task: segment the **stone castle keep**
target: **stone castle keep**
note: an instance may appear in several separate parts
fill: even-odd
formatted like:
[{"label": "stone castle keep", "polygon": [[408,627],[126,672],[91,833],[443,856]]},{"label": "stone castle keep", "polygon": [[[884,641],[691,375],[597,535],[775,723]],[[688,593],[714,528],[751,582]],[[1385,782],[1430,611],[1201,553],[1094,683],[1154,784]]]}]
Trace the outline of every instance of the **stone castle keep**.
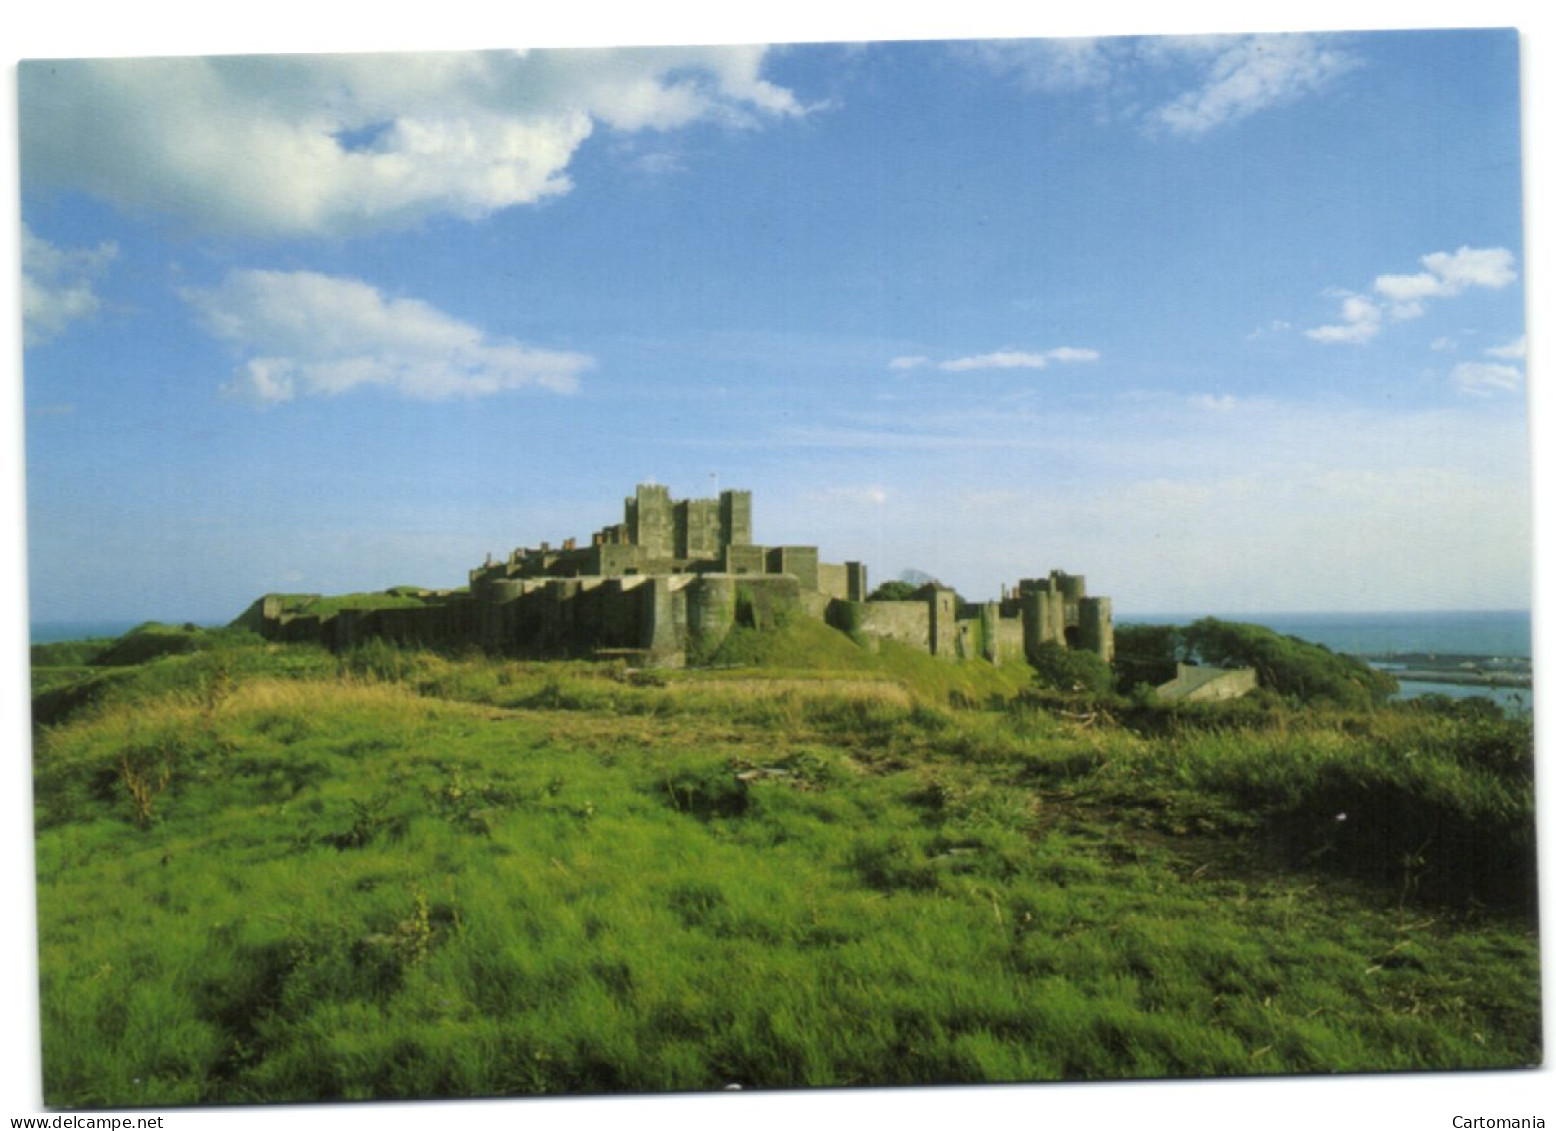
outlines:
[{"label": "stone castle keep", "polygon": [[867,600],[866,568],[861,562],[825,563],[814,546],[764,546],[753,543],[751,492],[728,489],[712,499],[673,500],[665,486],[641,485],[625,501],[623,522],[597,531],[585,546],[570,538],[558,546],[520,547],[502,561],[489,560],[470,572],[468,591],[419,592],[410,607],[367,607],[312,613],[307,598],[266,595],[242,619],[271,639],[314,641],[338,649],[376,637],[403,643],[437,646],[477,645],[495,653],[611,657],[672,666],[709,657],[737,624],[768,629],[788,614],[816,617],[867,642],[889,640],[945,658],[981,657],[996,662],[1031,658],[1044,643],[1086,650],[1112,660],[1113,632],[1110,598],[1086,596],[1084,578],[1056,571],[1043,578],[1022,580],[998,601],[964,605],[950,589],[933,583],[908,600]]}]

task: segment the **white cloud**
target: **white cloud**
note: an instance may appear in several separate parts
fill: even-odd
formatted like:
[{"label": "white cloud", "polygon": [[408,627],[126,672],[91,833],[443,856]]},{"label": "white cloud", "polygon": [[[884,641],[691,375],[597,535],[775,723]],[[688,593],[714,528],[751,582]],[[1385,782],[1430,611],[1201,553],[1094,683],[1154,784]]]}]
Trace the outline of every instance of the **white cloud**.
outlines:
[{"label": "white cloud", "polygon": [[366,282],[314,273],[247,270],[231,272],[219,287],[183,291],[212,334],[235,344],[247,358],[223,390],[227,395],[267,406],[303,395],[336,395],[363,387],[381,387],[415,399],[438,400],[459,396],[480,396],[528,386],[568,393],[576,388],[578,375],[594,363],[586,354],[532,349],[510,340],[493,337],[416,299],[388,298]]},{"label": "white cloud", "polygon": [[1513,283],[1517,277],[1513,267],[1514,257],[1510,250],[1503,248],[1474,249],[1462,247],[1453,253],[1439,252],[1423,256],[1422,261],[1432,274],[1441,280],[1444,294],[1451,295],[1473,286],[1499,289]]},{"label": "white cloud", "polygon": [[1506,248],[1475,249],[1462,247],[1455,253],[1440,252],[1423,256],[1421,261],[1429,270],[1411,275],[1380,275],[1374,280],[1373,289],[1390,302],[1390,315],[1400,320],[1418,317],[1424,312],[1423,299],[1455,296],[1470,287],[1502,288],[1516,280],[1512,253]]},{"label": "white cloud", "polygon": [[1256,328],[1246,336],[1245,340],[1254,341],[1267,336],[1284,333],[1292,329],[1292,324],[1288,321],[1276,319]]},{"label": "white cloud", "polygon": [[1092,348],[1061,346],[1045,351],[1037,352],[1005,349],[935,362],[930,358],[918,356],[894,358],[887,367],[894,370],[907,370],[932,365],[945,372],[961,372],[992,369],[1045,369],[1050,362],[1088,362],[1100,359],[1100,352]]},{"label": "white cloud", "polygon": [[502,208],[533,203],[570,191],[569,166],[577,149],[601,125],[617,131],[667,131],[705,120],[737,127],[804,112],[792,93],[761,78],[765,48],[683,47],[553,51],[29,61],[19,67],[21,153],[30,180],[79,189],[124,206],[161,211],[205,229],[272,237],[351,234],[414,224],[437,214],[476,220]]},{"label": "white cloud", "polygon": [[[1453,297],[1471,288],[1501,289],[1516,281],[1513,253],[1505,248],[1460,248],[1454,252],[1437,252],[1422,256],[1420,261],[1428,270],[1412,274],[1386,274],[1375,277],[1371,288],[1383,301],[1381,305],[1370,298],[1343,292],[1342,324],[1322,326],[1305,332],[1308,337],[1321,342],[1359,344],[1371,340],[1379,332],[1385,311],[1392,320],[1401,321],[1422,317],[1426,309],[1425,300]],[[1439,338],[1431,348],[1446,348],[1447,339]]]},{"label": "white cloud", "polygon": [[1127,64],[1123,41],[1092,38],[1060,38],[1056,39],[1014,39],[981,41],[965,45],[968,56],[996,70],[1014,74],[1027,89],[1051,93],[1073,91],[1105,84],[1119,67]]},{"label": "white cloud", "polygon": [[1004,350],[984,354],[953,359],[940,362],[939,368],[948,372],[958,372],[987,369],[1046,368],[1049,359],[1047,354],[1018,351]]},{"label": "white cloud", "polygon": [[1442,278],[1429,272],[1410,275],[1379,275],[1374,282],[1374,288],[1380,295],[1394,303],[1415,304],[1422,298],[1439,296],[1447,292]]},{"label": "white cloud", "polygon": [[1360,62],[1353,54],[1338,47],[1335,37],[1315,34],[1221,35],[1013,40],[994,40],[966,45],[961,55],[1014,78],[1026,89],[1051,95],[1098,89],[1116,100],[1120,116],[1138,118],[1148,129],[1186,136],[1200,135],[1243,120],[1261,111],[1314,94]]},{"label": "white cloud", "polygon": [[1520,337],[1504,345],[1489,348],[1485,351],[1487,355],[1501,359],[1512,360],[1523,360],[1526,356],[1526,336],[1522,335]]},{"label": "white cloud", "polygon": [[1100,359],[1100,353],[1096,349],[1060,346],[1047,352],[1048,359],[1062,362],[1077,361],[1094,361]]},{"label": "white cloud", "polygon": [[1515,392],[1523,385],[1524,375],[1520,366],[1506,363],[1524,359],[1526,355],[1526,337],[1521,337],[1503,345],[1488,348],[1483,351],[1485,355],[1499,360],[1491,362],[1463,362],[1454,368],[1452,376],[1461,391],[1472,395],[1489,396],[1505,392]]},{"label": "white cloud", "polygon": [[107,241],[91,249],[64,249],[34,235],[27,225],[22,224],[22,267],[21,293],[25,346],[38,346],[58,338],[71,323],[95,314],[102,304],[93,286],[117,254],[117,245]]},{"label": "white cloud", "polygon": [[1318,327],[1305,332],[1307,337],[1320,342],[1361,344],[1369,341],[1379,332],[1383,312],[1372,300],[1360,295],[1348,295],[1343,299],[1341,313],[1342,322]]},{"label": "white cloud", "polygon": [[1523,377],[1521,370],[1515,366],[1492,362],[1464,362],[1454,367],[1453,378],[1461,391],[1477,395],[1489,395],[1499,392],[1515,391],[1520,387]]},{"label": "white cloud", "polygon": [[1199,135],[1244,119],[1263,110],[1297,100],[1318,91],[1358,64],[1352,56],[1334,47],[1325,36],[1303,35],[1253,35],[1234,39],[1210,53],[1199,85],[1154,112],[1153,119],[1170,132],[1182,135]]}]

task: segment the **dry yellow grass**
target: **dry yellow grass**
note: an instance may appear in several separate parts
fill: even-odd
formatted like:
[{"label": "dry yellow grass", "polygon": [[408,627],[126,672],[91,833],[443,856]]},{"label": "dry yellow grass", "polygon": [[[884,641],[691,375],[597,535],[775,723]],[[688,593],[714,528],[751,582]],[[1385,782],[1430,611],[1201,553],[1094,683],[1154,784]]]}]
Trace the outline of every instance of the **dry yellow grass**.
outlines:
[{"label": "dry yellow grass", "polygon": [[899,682],[880,679],[821,679],[743,677],[709,680],[680,680],[669,685],[668,690],[681,695],[691,694],[713,698],[722,697],[734,700],[771,699],[782,697],[805,701],[837,700],[841,698],[860,699],[906,707],[913,704],[914,698],[907,688]]}]

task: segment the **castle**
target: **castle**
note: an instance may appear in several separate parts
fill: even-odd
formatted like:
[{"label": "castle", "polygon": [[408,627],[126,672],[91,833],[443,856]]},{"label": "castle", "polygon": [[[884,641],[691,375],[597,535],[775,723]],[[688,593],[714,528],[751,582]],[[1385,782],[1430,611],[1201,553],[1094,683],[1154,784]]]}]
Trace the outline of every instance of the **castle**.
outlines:
[{"label": "castle", "polygon": [[1055,571],[1043,578],[1022,580],[997,601],[965,605],[950,588],[931,583],[908,600],[869,600],[865,567],[861,562],[822,563],[816,546],[764,546],[753,543],[751,492],[725,489],[717,498],[674,501],[664,486],[640,485],[625,501],[623,522],[597,530],[586,546],[569,539],[558,546],[518,547],[502,562],[490,559],[470,572],[468,591],[419,592],[410,607],[347,607],[324,613],[309,612],[309,600],[266,595],[242,619],[271,639],[314,641],[338,649],[375,637],[430,646],[474,644],[497,654],[612,656],[671,667],[711,656],[737,624],[765,629],[789,614],[819,618],[867,643],[889,640],[945,658],[980,657],[996,663],[1029,658],[1044,644],[1087,650],[1111,661],[1113,648],[1111,600],[1086,595],[1084,578]]}]

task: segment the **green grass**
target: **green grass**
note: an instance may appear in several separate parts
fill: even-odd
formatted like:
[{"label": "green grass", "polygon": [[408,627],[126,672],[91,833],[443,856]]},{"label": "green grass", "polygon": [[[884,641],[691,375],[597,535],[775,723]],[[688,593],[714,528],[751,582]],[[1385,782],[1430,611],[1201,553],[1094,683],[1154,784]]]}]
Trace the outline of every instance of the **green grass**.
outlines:
[{"label": "green grass", "polygon": [[614,665],[516,663],[378,648],[338,658],[310,649],[255,645],[155,657],[36,733],[35,782],[43,1060],[47,1103],[67,1107],[813,1086],[1512,1067],[1541,1059],[1537,940],[1523,881],[1532,878],[1529,725],[1401,712],[1339,713],[1057,712],[1018,695],[1018,670],[837,650],[815,667],[792,635],[763,657],[781,666],[701,673],[635,673]]},{"label": "green grass", "polygon": [[422,590],[413,586],[398,586],[378,592],[332,595],[300,594],[280,594],[283,612],[287,614],[329,616],[344,610],[360,610],[410,608],[419,608],[428,603],[418,595]]}]

